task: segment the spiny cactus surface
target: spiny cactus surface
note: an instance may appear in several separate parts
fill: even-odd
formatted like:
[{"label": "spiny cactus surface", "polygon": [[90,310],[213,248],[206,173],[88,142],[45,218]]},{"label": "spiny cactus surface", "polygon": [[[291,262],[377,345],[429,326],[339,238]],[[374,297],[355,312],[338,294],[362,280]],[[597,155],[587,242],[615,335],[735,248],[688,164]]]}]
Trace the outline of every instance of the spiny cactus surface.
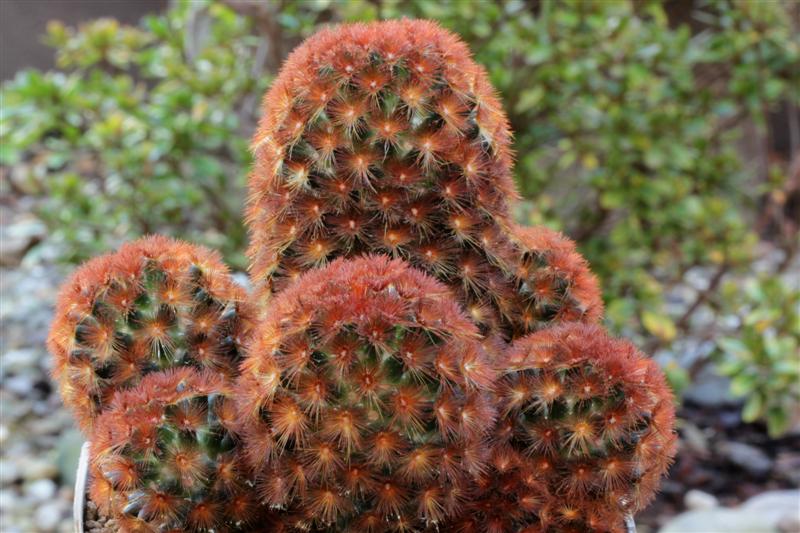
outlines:
[{"label": "spiny cactus surface", "polygon": [[484,487],[485,497],[477,499],[470,514],[459,526],[462,531],[514,531],[528,527],[548,531],[622,531],[625,514],[635,513],[650,501],[675,452],[674,415],[673,397],[658,366],[639,352],[628,342],[610,338],[602,328],[592,325],[570,324],[544,330],[516,341],[507,355],[507,371],[499,386],[500,416],[492,462],[495,474]]},{"label": "spiny cactus surface", "polygon": [[110,402],[114,392],[137,384],[145,374],[162,369],[184,366],[212,369],[230,377],[235,375],[240,357],[239,350],[252,320],[244,290],[236,285],[217,254],[207,249],[163,237],[149,237],[125,245],[117,252],[96,258],[81,266],[63,286],[56,307],[56,316],[48,337],[48,346],[54,357],[54,374],[66,405],[72,409],[80,426],[89,433],[95,419]]},{"label": "spiny cactus surface", "polygon": [[603,310],[598,282],[570,239],[545,227],[523,228],[511,223],[510,206],[517,196],[511,177],[510,131],[486,74],[457,37],[429,21],[402,20],[330,27],[306,41],[289,58],[263,103],[265,111],[252,145],[255,158],[246,215],[250,233],[251,274],[262,321],[256,323],[254,306],[213,251],[162,237],[148,237],[83,265],[62,288],[48,342],[62,396],[92,441],[90,496],[126,532],[229,531],[376,532],[380,531],[501,532],[619,531],[624,517],[642,508],[651,498],[675,451],[673,398],[658,367],[625,342],[611,339],[599,325]]},{"label": "spiny cactus surface", "polygon": [[511,176],[510,134],[505,116],[482,67],[473,62],[466,46],[453,34],[428,21],[400,20],[341,26],[320,31],[292,53],[265,99],[263,119],[252,143],[257,162],[251,178],[247,218],[250,224],[252,269],[255,285],[265,291],[282,287],[299,272],[338,256],[378,250],[408,259],[432,272],[439,268],[456,269],[459,259],[475,249],[482,228],[507,222],[509,200],[517,196]]},{"label": "spiny cactus surface", "polygon": [[480,342],[476,327],[463,315],[447,287],[400,261],[375,255],[348,261],[338,260],[327,267],[306,273],[272,300],[267,317],[254,334],[237,386],[245,446],[252,466],[261,473],[258,490],[265,505],[286,510],[304,527],[327,531],[416,531],[459,515],[475,479],[485,476],[488,456],[487,434],[496,415],[490,394],[496,374]]},{"label": "spiny cactus surface", "polygon": [[98,419],[91,446],[90,496],[102,512],[115,518],[121,531],[126,533],[195,531],[216,532],[260,530],[250,527],[265,527],[266,510],[256,503],[233,431],[235,412],[229,383],[221,376],[210,371],[181,368],[148,374],[135,388],[117,393],[108,411]]},{"label": "spiny cactus surface", "polygon": [[560,233],[543,226],[525,227],[513,224],[507,231],[496,233],[482,242],[486,254],[491,261],[475,267],[471,276],[462,276],[468,285],[467,309],[474,320],[488,332],[499,332],[509,339],[515,339],[554,324],[573,322],[595,323],[602,318],[603,310],[602,296],[596,276],[590,271],[588,263],[578,252],[574,242]]}]

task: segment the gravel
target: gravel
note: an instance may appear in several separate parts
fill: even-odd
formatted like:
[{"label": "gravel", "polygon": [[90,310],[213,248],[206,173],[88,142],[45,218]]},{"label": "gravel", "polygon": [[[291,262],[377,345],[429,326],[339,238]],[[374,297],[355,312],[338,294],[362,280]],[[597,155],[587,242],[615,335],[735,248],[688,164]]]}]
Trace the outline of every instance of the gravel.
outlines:
[{"label": "gravel", "polygon": [[[50,364],[44,345],[58,285],[64,273],[59,267],[28,264],[24,261],[9,268],[0,268],[0,397],[1,412],[0,435],[0,529],[3,533],[72,532],[71,502],[72,498],[71,482],[65,472],[75,468],[77,464],[59,464],[59,457],[69,455],[58,448],[66,437],[75,431],[69,414],[65,412],[49,378]],[[1,261],[7,265],[14,259],[7,256]]]},{"label": "gravel", "polygon": [[89,501],[86,505],[85,522],[84,526],[87,533],[116,533],[117,529],[115,520],[100,515],[96,506],[93,502]]}]

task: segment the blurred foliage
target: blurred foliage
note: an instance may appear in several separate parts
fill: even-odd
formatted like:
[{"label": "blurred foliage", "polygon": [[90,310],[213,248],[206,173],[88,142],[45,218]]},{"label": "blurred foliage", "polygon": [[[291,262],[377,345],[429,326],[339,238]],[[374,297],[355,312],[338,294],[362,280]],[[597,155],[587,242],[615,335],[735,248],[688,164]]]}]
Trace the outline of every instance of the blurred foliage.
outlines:
[{"label": "blurred foliage", "polygon": [[[333,0],[252,2],[229,0],[223,3],[177,1],[167,13],[145,19],[139,28],[122,27],[106,19],[74,31],[53,23],[47,40],[58,50],[60,72],[24,72],[3,88],[2,163],[13,166],[29,193],[45,196],[42,213],[70,261],[80,259],[124,238],[152,231],[168,232],[220,247],[235,266],[241,266],[245,235],[239,219],[242,187],[249,164],[246,144],[253,127],[260,96],[283,56],[321,23],[406,16],[434,18],[466,39],[503,97],[516,138],[518,184],[526,199],[518,215],[524,222],[551,225],[574,237],[604,282],[609,325],[655,351],[692,332],[692,312],[717,299],[721,279],[730,272],[746,272],[755,255],[757,213],[763,198],[786,198],[787,164],[760,168],[742,160],[742,132],[747,125],[760,127],[759,142],[769,138],[764,119],[780,103],[796,106],[800,100],[800,42],[795,9],[787,2],[700,0],[676,6],[651,0],[607,2],[530,1],[467,2],[456,0]],[[701,269],[710,281],[694,300],[668,306],[671,292],[682,284],[688,271]],[[796,250],[796,225],[780,243],[790,257]]]},{"label": "blurred foliage", "polygon": [[746,399],[742,414],[744,420],[750,422],[761,419],[766,420],[770,434],[779,435],[789,428],[794,411],[800,400],[800,365],[797,358],[800,353],[800,287],[783,282],[780,278],[769,277],[751,281],[742,287],[734,283],[727,284],[722,291],[728,308],[734,311],[738,319],[732,326],[729,334],[718,341],[720,363],[718,367],[721,373],[731,378],[731,393]]},{"label": "blurred foliage", "polygon": [[51,229],[51,242],[59,244],[66,260],[77,261],[106,250],[131,237],[156,231],[186,237],[220,248],[235,265],[242,267],[245,236],[240,217],[246,172],[249,165],[248,141],[269,76],[258,67],[260,37],[253,34],[251,22],[221,5],[202,10],[202,17],[194,4],[186,3],[164,15],[146,18],[138,28],[120,26],[114,19],[100,19],[73,31],[54,21],[48,26],[47,42],[57,49],[58,72],[23,71],[3,89],[2,148],[0,155],[3,165],[15,165],[15,185],[30,194],[43,196],[39,214]]}]

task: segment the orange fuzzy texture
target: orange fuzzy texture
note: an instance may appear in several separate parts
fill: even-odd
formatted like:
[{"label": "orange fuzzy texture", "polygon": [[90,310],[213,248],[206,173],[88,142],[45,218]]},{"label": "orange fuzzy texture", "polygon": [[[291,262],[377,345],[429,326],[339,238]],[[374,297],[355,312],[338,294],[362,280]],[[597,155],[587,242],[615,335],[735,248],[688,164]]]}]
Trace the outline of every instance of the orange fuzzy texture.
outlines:
[{"label": "orange fuzzy texture", "polygon": [[485,496],[474,503],[470,515],[455,527],[461,531],[511,531],[529,527],[539,531],[621,531],[625,515],[637,512],[651,500],[676,451],[676,436],[674,432],[674,398],[658,365],[646,358],[627,341],[610,338],[598,325],[567,324],[541,331],[516,341],[507,354],[507,369],[499,387],[501,417],[496,430],[492,462],[495,473],[484,486]]},{"label": "orange fuzzy texture", "polygon": [[291,510],[304,527],[338,531],[360,529],[407,528],[414,530],[440,523],[463,512],[462,498],[486,472],[488,431],[495,416],[491,392],[497,376],[474,325],[463,315],[446,287],[401,261],[380,255],[350,260],[336,260],[327,267],[309,272],[273,298],[265,320],[255,332],[236,387],[244,445],[251,465],[260,475],[258,487],[263,503]]},{"label": "orange fuzzy texture", "polygon": [[[378,251],[410,259],[424,269],[424,261],[417,258],[427,244],[456,246],[460,255],[483,227],[509,224],[508,203],[518,196],[511,175],[512,157],[507,119],[483,68],[474,62],[464,42],[431,21],[397,20],[338,26],[322,30],[298,47],[289,57],[264,101],[264,113],[252,143],[256,163],[250,178],[246,219],[250,230],[251,272],[256,289],[262,296],[285,285],[300,272],[336,257]],[[450,216],[467,215],[470,227],[463,231],[448,225]]]},{"label": "orange fuzzy texture", "polygon": [[220,375],[185,367],[148,374],[136,387],[117,393],[108,410],[98,419],[91,443],[90,496],[102,513],[116,519],[121,531],[126,533],[165,531],[249,531],[251,526],[259,525],[265,510],[259,507],[248,486],[247,470],[235,444],[233,408],[229,381]]},{"label": "orange fuzzy texture", "polygon": [[511,331],[510,338],[518,338],[554,323],[578,322],[595,323],[601,321],[603,314],[602,295],[597,277],[591,272],[588,263],[579,253],[574,242],[560,233],[543,226],[528,227],[513,225],[507,234],[508,240],[501,240],[487,243],[488,250],[500,260],[502,270],[509,273],[510,289],[501,284],[500,289],[487,291],[501,313],[500,328]]},{"label": "orange fuzzy texture", "polygon": [[116,391],[136,385],[143,375],[158,369],[188,364],[201,368],[213,369],[231,377],[236,374],[240,347],[245,338],[252,319],[244,290],[235,284],[218,254],[205,248],[160,236],[152,236],[123,245],[119,251],[93,259],[81,266],[62,287],[57,301],[54,321],[49,332],[48,347],[54,358],[53,376],[58,383],[64,403],[73,411],[80,427],[89,434],[96,418],[109,403]]}]

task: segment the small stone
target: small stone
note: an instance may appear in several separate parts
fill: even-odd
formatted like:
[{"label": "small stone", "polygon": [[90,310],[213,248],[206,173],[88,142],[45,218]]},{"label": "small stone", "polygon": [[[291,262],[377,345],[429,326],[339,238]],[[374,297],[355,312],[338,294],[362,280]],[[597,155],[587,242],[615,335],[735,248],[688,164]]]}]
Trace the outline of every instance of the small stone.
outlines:
[{"label": "small stone", "polygon": [[788,452],[782,452],[777,455],[775,462],[774,469],[775,476],[790,482],[794,486],[800,486],[800,453]]},{"label": "small stone", "polygon": [[713,373],[713,371],[704,369],[687,389],[683,393],[684,399],[701,407],[716,408],[727,405],[734,405],[741,402],[730,394],[730,382],[728,379]]},{"label": "small stone", "polygon": [[7,352],[0,357],[0,361],[2,361],[2,372],[12,372],[17,373],[28,369],[37,368],[39,361],[45,356],[38,350],[29,348],[12,350]]},{"label": "small stone", "polygon": [[800,516],[794,516],[786,515],[780,519],[777,525],[778,531],[781,533],[800,533]]},{"label": "small stone", "polygon": [[17,507],[17,494],[15,490],[11,489],[2,489],[0,492],[0,510],[5,514],[16,507]]},{"label": "small stone", "polygon": [[787,517],[797,516],[800,505],[800,490],[786,490],[784,491],[772,491],[760,494],[752,498],[739,507],[733,508],[716,507],[712,509],[688,511],[673,518],[659,530],[659,533],[709,533],[709,526],[713,524],[713,530],[728,533],[776,533],[783,522],[789,525]]},{"label": "small stone", "polygon": [[0,391],[3,393],[0,397],[0,403],[2,403],[4,411],[3,415],[6,421],[18,421],[30,414],[33,408],[32,402],[24,398],[18,398],[10,393],[10,391]]},{"label": "small stone", "polygon": [[32,216],[23,217],[11,225],[4,225],[0,230],[0,234],[2,237],[3,245],[0,249],[0,265],[5,266],[15,266],[19,264],[27,251],[42,239],[46,232],[46,228],[42,222]]},{"label": "small stone", "polygon": [[684,443],[694,454],[701,458],[706,458],[710,456],[710,453],[708,439],[703,431],[695,425],[688,421],[685,421],[681,428]]},{"label": "small stone", "polygon": [[760,512],[782,514],[789,513],[800,510],[800,490],[779,490],[775,491],[767,491],[752,497],[741,506],[751,512]]},{"label": "small stone", "polygon": [[732,441],[723,443],[719,447],[721,453],[732,463],[738,466],[754,476],[759,477],[766,476],[771,470],[774,462],[761,450],[751,445],[739,442]]},{"label": "small stone", "polygon": [[712,509],[719,506],[719,502],[714,495],[696,489],[692,489],[687,492],[684,498],[684,503],[687,508],[691,510],[703,510]]},{"label": "small stone", "polygon": [[96,504],[90,500],[85,502],[85,518],[88,520],[93,521],[98,518],[98,510]]},{"label": "small stone", "polygon": [[32,499],[38,502],[46,501],[52,499],[55,495],[57,491],[57,486],[51,479],[39,479],[28,484],[25,488],[25,494]]},{"label": "small stone", "polygon": [[35,522],[40,531],[52,531],[57,528],[62,519],[63,509],[62,503],[59,500],[45,503],[37,508],[34,517]]},{"label": "small stone", "polygon": [[16,481],[20,476],[20,471],[16,463],[2,458],[0,461],[0,484],[4,485],[8,485]]},{"label": "small stone", "polygon": [[19,461],[17,466],[25,479],[29,480],[33,480],[46,478],[51,479],[55,479],[58,474],[58,467],[53,463],[43,459],[28,457],[22,457]]},{"label": "small stone", "polygon": [[22,397],[26,397],[30,395],[34,387],[34,380],[30,375],[22,374],[7,378],[4,382],[4,388]]}]

